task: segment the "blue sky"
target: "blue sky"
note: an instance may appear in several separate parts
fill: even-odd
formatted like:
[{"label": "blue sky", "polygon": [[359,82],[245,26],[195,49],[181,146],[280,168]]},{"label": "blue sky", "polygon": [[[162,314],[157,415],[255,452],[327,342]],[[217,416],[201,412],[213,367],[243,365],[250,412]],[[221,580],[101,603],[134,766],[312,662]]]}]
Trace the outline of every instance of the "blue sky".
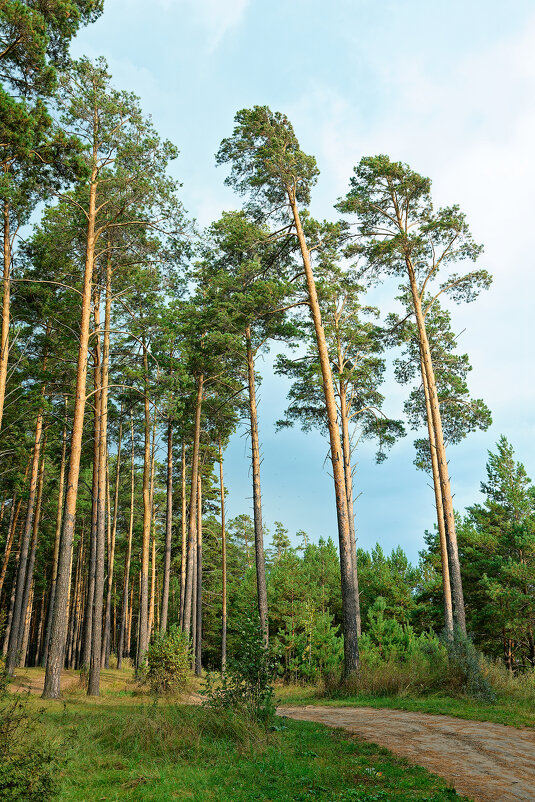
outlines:
[{"label": "blue sky", "polygon": [[[333,203],[346,192],[352,168],[364,154],[386,153],[432,178],[436,205],[458,202],[466,213],[476,238],[486,246],[480,263],[494,275],[494,285],[474,304],[454,308],[454,325],[473,365],[470,383],[474,396],[483,397],[493,412],[494,424],[488,432],[474,434],[448,454],[457,509],[477,501],[487,455],[502,432],[508,436],[531,476],[535,476],[534,439],[534,271],[533,224],[535,173],[535,8],[532,1],[454,0],[444,3],[415,0],[333,0],[329,5],[315,0],[151,0],[106,0],[103,18],[80,33],[71,50],[75,55],[106,56],[117,87],[135,91],[160,132],[182,151],[172,170],[183,183],[182,201],[202,226],[209,223],[225,209],[238,208],[239,200],[223,185],[224,173],[214,167],[214,154],[222,138],[231,132],[236,110],[260,103],[288,114],[304,150],[316,156],[321,173],[311,206],[315,216],[334,217]],[[318,435],[305,435],[296,429],[275,435],[273,425],[285,407],[286,382],[272,377],[269,357],[257,366],[264,375],[260,393],[264,517],[268,526],[281,519],[291,532],[304,528],[313,539],[336,534],[332,481],[324,463],[328,444]],[[413,561],[422,545],[423,531],[433,526],[433,497],[426,476],[414,470],[411,433],[381,466],[374,465],[371,449],[362,448],[357,455],[356,515],[359,544],[368,549],[378,541],[387,550],[401,543]],[[237,434],[227,451],[225,466],[230,516],[251,510],[247,439]],[[389,411],[399,416],[406,391],[389,379],[385,387]],[[378,289],[372,299],[385,313],[394,307],[391,294]]]}]

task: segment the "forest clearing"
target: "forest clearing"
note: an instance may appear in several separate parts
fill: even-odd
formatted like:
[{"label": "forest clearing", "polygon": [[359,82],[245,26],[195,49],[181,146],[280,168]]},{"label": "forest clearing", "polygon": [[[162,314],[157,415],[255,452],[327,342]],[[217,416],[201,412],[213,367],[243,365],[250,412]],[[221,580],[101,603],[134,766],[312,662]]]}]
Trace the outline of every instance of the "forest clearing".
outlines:
[{"label": "forest clearing", "polygon": [[[475,17],[457,0],[448,11],[407,0],[408,14],[339,0],[330,15],[314,0],[305,19],[280,0],[264,15],[255,0],[230,0],[224,12],[211,0],[156,0],[154,14],[133,0],[7,0],[0,4],[0,237],[2,241],[0,363],[0,799],[33,802],[52,800],[361,800],[532,799],[535,776],[535,489],[533,482],[533,281],[531,241],[515,216],[530,205],[531,136],[528,101],[535,104],[535,64],[529,36],[535,16],[520,0],[509,13],[474,0]],[[301,36],[302,23],[319,44],[314,55]],[[371,39],[355,43],[352,31],[362,23]],[[434,31],[450,31],[438,48],[430,44]],[[297,80],[306,63],[310,82]],[[455,13],[468,17],[461,31]]]}]

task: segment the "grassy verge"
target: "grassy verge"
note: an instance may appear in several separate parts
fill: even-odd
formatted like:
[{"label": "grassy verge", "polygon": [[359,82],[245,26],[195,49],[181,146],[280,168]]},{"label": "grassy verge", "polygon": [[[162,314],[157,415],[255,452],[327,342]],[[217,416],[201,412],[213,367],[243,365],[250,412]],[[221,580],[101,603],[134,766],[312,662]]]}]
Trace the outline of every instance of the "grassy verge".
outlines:
[{"label": "grassy verge", "polygon": [[431,694],[420,697],[403,695],[375,696],[367,694],[358,694],[349,696],[335,695],[326,696],[322,691],[312,686],[277,686],[277,697],[282,705],[320,705],[353,707],[363,706],[398,709],[424,713],[449,715],[477,721],[486,721],[519,727],[535,727],[535,700],[519,700],[509,696],[499,695],[495,702],[491,704],[477,701],[467,697],[453,697],[437,694]]},{"label": "grassy verge", "polygon": [[142,703],[130,696],[109,693],[97,700],[81,699],[76,693],[67,695],[64,703],[43,702],[34,698],[30,703],[42,710],[41,718],[50,738],[63,744],[66,761],[62,768],[61,802],[108,800],[160,802],[176,799],[203,802],[226,800],[230,802],[305,802],[313,799],[328,802],[371,802],[376,800],[441,802],[461,798],[440,779],[422,768],[410,766],[381,748],[358,740],[349,734],[307,722],[278,721],[274,732],[266,733],[253,723],[231,714],[215,714],[203,708],[166,702]]}]

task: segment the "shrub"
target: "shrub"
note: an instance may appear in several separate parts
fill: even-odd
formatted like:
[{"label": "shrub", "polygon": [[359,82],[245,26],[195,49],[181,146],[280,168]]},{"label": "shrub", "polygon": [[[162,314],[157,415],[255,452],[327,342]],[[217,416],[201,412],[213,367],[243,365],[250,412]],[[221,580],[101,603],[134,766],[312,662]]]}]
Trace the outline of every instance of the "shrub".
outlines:
[{"label": "shrub", "polygon": [[148,648],[145,665],[142,670],[140,678],[149,685],[151,693],[158,694],[168,694],[179,693],[186,687],[190,661],[190,649],[188,637],[178,626],[174,625],[169,628],[167,633],[163,635],[158,635]]},{"label": "shrub", "polygon": [[270,725],[275,715],[274,692],[273,685],[276,667],[276,659],[271,648],[264,647],[260,625],[247,617],[238,630],[239,637],[237,655],[228,660],[225,674],[220,680],[214,675],[208,673],[202,694],[205,698],[204,706],[214,711],[220,712],[229,709],[246,716],[266,726]]},{"label": "shrub", "polygon": [[449,672],[448,676],[449,684],[455,687],[456,683],[462,691],[471,697],[493,703],[496,699],[496,695],[485,673],[483,660],[482,656],[471,641],[460,631],[456,629],[453,639],[445,639],[448,656]]},{"label": "shrub", "polygon": [[29,711],[27,696],[20,694],[8,695],[4,692],[0,699],[0,798],[4,802],[46,802],[55,798],[59,790],[59,748],[45,737],[39,719],[39,714]]}]

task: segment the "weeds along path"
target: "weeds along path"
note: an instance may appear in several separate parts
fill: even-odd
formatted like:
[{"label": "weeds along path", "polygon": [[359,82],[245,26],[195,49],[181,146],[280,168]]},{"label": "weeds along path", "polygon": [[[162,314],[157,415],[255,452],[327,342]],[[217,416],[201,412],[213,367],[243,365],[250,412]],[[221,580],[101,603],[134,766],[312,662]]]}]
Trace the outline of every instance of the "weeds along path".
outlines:
[{"label": "weeds along path", "polygon": [[444,778],[460,793],[480,802],[505,802],[523,800],[535,801],[535,731],[527,728],[520,729],[493,723],[472,721],[441,715],[434,715],[387,709],[307,706],[278,708],[277,714],[295,719],[313,721],[333,727],[341,727],[368,741],[374,742]]}]

